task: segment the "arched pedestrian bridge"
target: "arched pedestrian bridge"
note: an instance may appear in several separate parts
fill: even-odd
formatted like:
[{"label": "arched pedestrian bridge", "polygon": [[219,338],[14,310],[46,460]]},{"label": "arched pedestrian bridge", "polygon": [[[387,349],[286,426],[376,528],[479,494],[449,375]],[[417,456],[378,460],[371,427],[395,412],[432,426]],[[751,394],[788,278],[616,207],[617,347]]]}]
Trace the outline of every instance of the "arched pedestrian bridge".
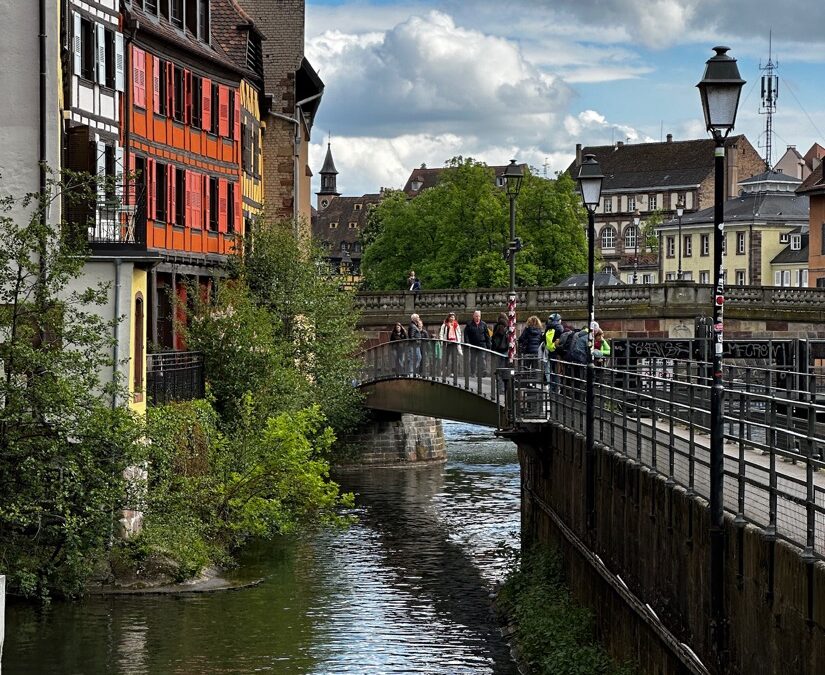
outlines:
[{"label": "arched pedestrian bridge", "polygon": [[366,396],[365,405],[372,409],[419,415],[470,423],[499,428],[504,410],[504,392],[496,372],[507,365],[507,357],[486,349],[432,339],[387,342],[363,351],[364,367],[358,384]]}]

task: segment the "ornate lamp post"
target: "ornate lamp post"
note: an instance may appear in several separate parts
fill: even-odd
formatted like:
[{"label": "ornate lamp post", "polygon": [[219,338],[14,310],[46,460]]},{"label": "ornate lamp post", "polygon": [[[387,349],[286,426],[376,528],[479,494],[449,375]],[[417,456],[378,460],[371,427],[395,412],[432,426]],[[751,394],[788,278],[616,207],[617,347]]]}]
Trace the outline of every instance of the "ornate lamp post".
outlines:
[{"label": "ornate lamp post", "polygon": [[585,502],[588,529],[595,527],[595,461],[594,438],[594,384],[595,366],[593,360],[594,337],[592,326],[594,321],[595,285],[594,263],[595,253],[595,210],[599,203],[604,176],[594,155],[590,154],[585,157],[578,174],[579,187],[583,203],[588,213],[588,342],[586,374],[586,443],[585,466],[586,481]]},{"label": "ornate lamp post", "polygon": [[638,244],[640,233],[640,224],[641,220],[638,208],[634,211],[633,218],[633,223],[635,232],[635,236],[634,240],[635,244],[634,249],[634,268],[632,282],[635,285],[638,281]]},{"label": "ornate lamp post", "polygon": [[725,157],[724,140],[734,127],[741,89],[745,82],[741,79],[735,59],[727,55],[728,47],[713,47],[716,54],[707,61],[703,79],[698,83],[707,130],[712,134],[715,144],[714,245],[714,269],[716,276],[713,311],[712,378],[710,410],[710,548],[711,638],[720,667],[724,670],[726,655],[726,638],[724,604],[724,557],[725,553],[723,483],[724,479],[723,376],[723,328],[724,276],[722,250],[724,238],[724,161]]},{"label": "ornate lamp post", "polygon": [[680,199],[677,204],[676,211],[678,219],[678,236],[679,240],[678,253],[678,261],[677,280],[683,280],[682,263],[682,218],[684,211],[684,204]]},{"label": "ornate lamp post", "polygon": [[517,302],[515,272],[515,255],[521,248],[521,241],[515,237],[515,203],[521,188],[524,175],[520,166],[516,164],[516,160],[512,159],[503,174],[506,182],[506,192],[509,199],[510,237],[508,248],[508,255],[510,276],[508,306],[508,359],[512,364],[515,354],[515,344],[516,308]]}]

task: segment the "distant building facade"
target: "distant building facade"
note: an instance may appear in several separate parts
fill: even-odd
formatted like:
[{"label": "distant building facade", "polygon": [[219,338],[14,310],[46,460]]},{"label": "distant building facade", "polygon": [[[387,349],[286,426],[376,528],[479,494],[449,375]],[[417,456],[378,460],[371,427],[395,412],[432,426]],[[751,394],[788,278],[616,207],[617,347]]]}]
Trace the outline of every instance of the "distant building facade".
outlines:
[{"label": "distant building facade", "polygon": [[[670,219],[675,217],[677,204],[682,202],[686,215],[713,205],[714,196],[714,143],[713,139],[675,141],[669,133],[665,143],[624,144],[620,142],[614,145],[589,147],[576,146],[576,159],[567,170],[575,180],[583,155],[594,154],[605,176],[600,203],[596,210],[596,245],[602,257],[604,269],[620,275],[623,281],[632,276],[635,258],[645,253],[641,247],[645,221],[650,218]],[[764,161],[746,138],[740,135],[729,138],[726,142],[725,195],[737,194],[739,181],[764,171]],[[647,264],[646,269],[638,278],[638,283],[656,283],[665,277],[661,270]],[[637,210],[640,217],[640,226],[636,227],[632,221]]]}]

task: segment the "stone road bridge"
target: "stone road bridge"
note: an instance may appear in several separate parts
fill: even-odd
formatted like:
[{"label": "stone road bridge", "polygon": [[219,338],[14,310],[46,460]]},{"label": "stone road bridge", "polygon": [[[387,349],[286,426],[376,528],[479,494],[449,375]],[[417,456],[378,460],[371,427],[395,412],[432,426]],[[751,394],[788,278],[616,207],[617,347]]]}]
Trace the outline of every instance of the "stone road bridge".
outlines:
[{"label": "stone road bridge", "polygon": [[[614,359],[597,367],[594,406],[597,457],[594,483],[585,480],[584,367],[555,363],[548,380],[542,363],[523,359],[510,366],[496,353],[430,340],[384,343],[365,351],[361,385],[368,407],[492,425],[518,445],[522,474],[522,540],[552,541],[563,553],[575,596],[594,610],[598,631],[616,658],[636,660],[642,673],[825,673],[825,408],[818,341],[786,340],[727,343],[724,378],[725,621],[722,631],[711,630],[709,576],[709,421],[710,375],[701,340],[614,341]],[[595,498],[584,498],[589,485],[595,485]]]}]

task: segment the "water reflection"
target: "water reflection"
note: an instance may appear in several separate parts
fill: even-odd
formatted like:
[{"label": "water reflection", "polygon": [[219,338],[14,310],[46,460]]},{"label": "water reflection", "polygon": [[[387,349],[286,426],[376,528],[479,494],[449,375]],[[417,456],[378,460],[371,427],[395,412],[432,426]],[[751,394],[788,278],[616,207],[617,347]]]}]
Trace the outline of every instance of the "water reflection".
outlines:
[{"label": "water reflection", "polygon": [[344,487],[357,493],[359,523],[344,532],[326,533],[304,541],[282,541],[250,548],[237,575],[248,578],[266,576],[264,584],[236,592],[203,595],[90,598],[78,604],[56,604],[44,613],[23,605],[9,608],[4,673],[252,673],[442,673],[447,674],[516,673],[489,609],[489,589],[502,573],[501,541],[516,544],[518,525],[518,469],[513,447],[468,427],[453,424],[447,428],[450,456],[448,465],[411,470],[372,470],[338,476]]}]

